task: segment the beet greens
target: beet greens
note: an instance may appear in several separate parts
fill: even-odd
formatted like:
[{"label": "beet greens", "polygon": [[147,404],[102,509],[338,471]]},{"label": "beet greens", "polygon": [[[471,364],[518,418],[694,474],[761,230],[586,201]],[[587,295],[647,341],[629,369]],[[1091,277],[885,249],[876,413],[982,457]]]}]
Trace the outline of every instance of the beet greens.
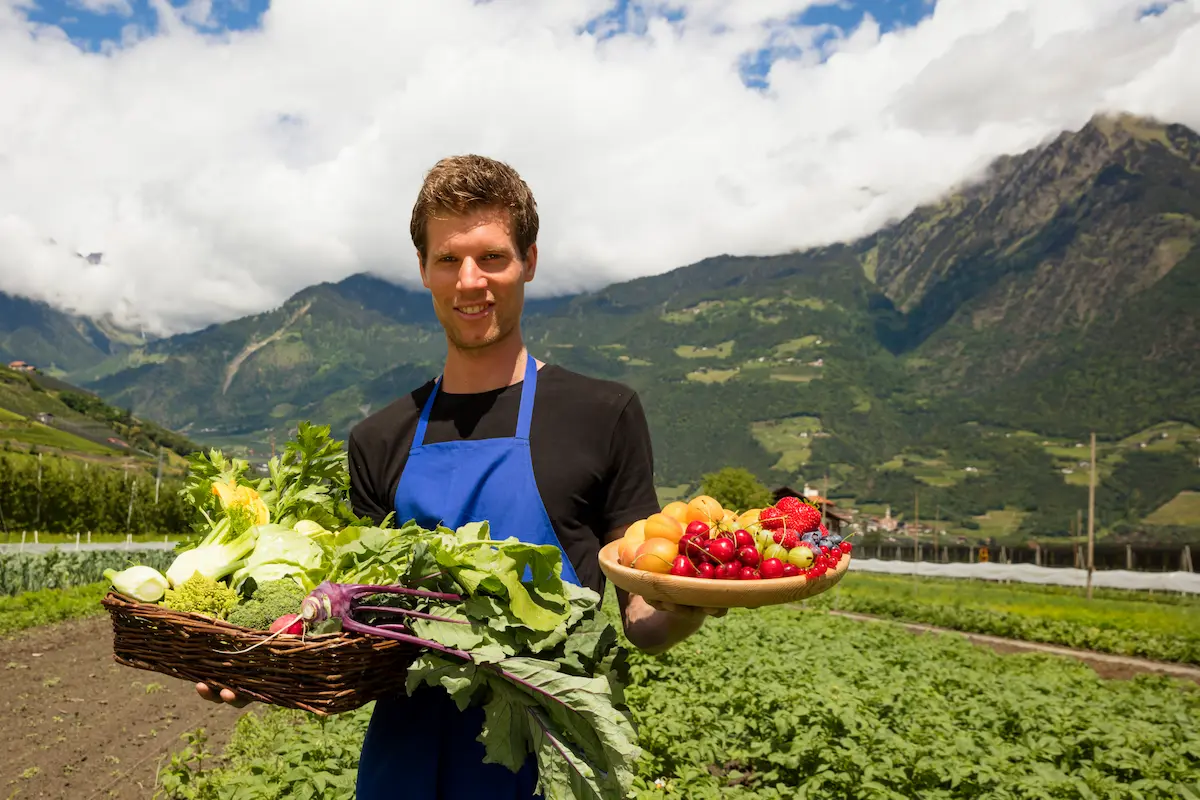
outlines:
[{"label": "beet greens", "polygon": [[474,523],[453,531],[440,527],[432,532],[411,523],[398,530],[353,527],[336,535],[333,572],[304,601],[301,615],[309,631],[348,630],[410,643],[422,647],[422,654],[409,668],[406,688],[410,693],[422,684],[444,687],[462,710],[474,702],[483,704],[486,722],[479,739],[485,746],[488,759],[517,771],[531,752],[539,763],[539,791],[549,800],[625,798],[632,786],[633,766],[640,753],[624,696],[627,674],[624,650],[617,645],[618,635],[600,611],[598,594],[561,580],[561,552],[555,546],[489,539],[487,523]]}]

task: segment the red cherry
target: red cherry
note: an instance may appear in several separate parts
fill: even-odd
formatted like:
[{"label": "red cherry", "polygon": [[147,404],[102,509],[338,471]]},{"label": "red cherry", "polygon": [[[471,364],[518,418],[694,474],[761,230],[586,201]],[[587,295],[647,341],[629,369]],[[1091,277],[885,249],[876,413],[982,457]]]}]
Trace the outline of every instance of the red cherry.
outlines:
[{"label": "red cherry", "polygon": [[708,534],[710,530],[710,526],[699,519],[688,524],[685,530],[685,534],[695,537],[704,536]]},{"label": "red cherry", "polygon": [[761,558],[759,551],[752,545],[746,545],[737,550],[737,558],[746,566],[752,568],[758,566]]},{"label": "red cherry", "polygon": [[675,576],[694,577],[696,574],[696,568],[686,555],[680,554],[674,559],[670,573]]},{"label": "red cherry", "polygon": [[715,577],[721,580],[736,579],[738,575],[738,568],[732,563],[721,563],[716,569]]},{"label": "red cherry", "polygon": [[828,555],[830,552],[830,548],[826,545],[821,545],[820,548],[822,554]]},{"label": "red cherry", "polygon": [[782,577],[795,577],[801,574],[800,569],[793,564],[789,563],[783,565]]},{"label": "red cherry", "polygon": [[851,542],[847,540],[841,543],[840,548],[843,553],[849,553],[853,550],[853,546]]},{"label": "red cherry", "polygon": [[708,548],[708,552],[720,563],[728,562],[733,559],[735,549],[734,542],[726,538],[719,538],[712,541]]},{"label": "red cherry", "polygon": [[741,568],[739,575],[739,580],[755,580],[760,579],[760,575],[758,571],[749,566]]},{"label": "red cherry", "polygon": [[776,558],[768,558],[761,563],[760,570],[761,576],[765,579],[771,579],[783,576],[783,562]]},{"label": "red cherry", "polygon": [[755,542],[754,537],[747,531],[743,529],[740,529],[734,532],[734,539],[736,548],[740,550],[746,547],[754,546]]},{"label": "red cherry", "polygon": [[706,579],[713,579],[715,576],[715,568],[711,563],[703,562],[697,565],[696,570],[697,568],[698,577]]}]

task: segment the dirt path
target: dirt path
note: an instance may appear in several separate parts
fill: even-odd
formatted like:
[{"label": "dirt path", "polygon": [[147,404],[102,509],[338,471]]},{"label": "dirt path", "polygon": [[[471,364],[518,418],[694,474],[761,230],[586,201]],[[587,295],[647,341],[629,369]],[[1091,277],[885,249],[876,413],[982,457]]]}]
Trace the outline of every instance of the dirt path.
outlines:
[{"label": "dirt path", "polygon": [[976,643],[986,645],[998,653],[1037,652],[1072,657],[1083,661],[1095,670],[1100,677],[1108,679],[1127,679],[1142,673],[1163,673],[1200,683],[1200,669],[1192,666],[1075,649],[1055,645],[1009,639],[995,636],[961,631],[916,623],[909,623],[873,616],[843,611],[830,610],[826,613],[861,621],[896,624],[916,633],[945,633],[961,635]]},{"label": "dirt path", "polygon": [[156,673],[121,666],[112,661],[112,628],[107,614],[22,632],[9,639],[0,639],[0,680],[0,718],[7,741],[0,764],[0,799],[23,800],[28,798],[149,800],[154,794],[155,775],[160,763],[184,746],[179,735],[203,726],[210,733],[209,748],[220,753],[236,720],[244,711],[201,701],[191,684]]}]

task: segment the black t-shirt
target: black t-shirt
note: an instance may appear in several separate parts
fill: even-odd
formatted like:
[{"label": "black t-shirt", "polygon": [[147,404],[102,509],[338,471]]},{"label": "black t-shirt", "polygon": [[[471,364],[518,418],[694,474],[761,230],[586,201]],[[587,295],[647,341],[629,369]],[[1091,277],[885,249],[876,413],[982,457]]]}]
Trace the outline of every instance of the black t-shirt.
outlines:
[{"label": "black t-shirt", "polygon": [[[596,556],[608,532],[660,511],[653,480],[653,457],[648,425],[636,392],[619,383],[591,378],[551,364],[540,368],[529,440],[536,484],[555,532],[582,584],[601,593],[604,581]],[[432,380],[357,424],[349,434],[348,447],[351,499],[355,513],[379,522],[394,509],[395,493],[410,450],[419,415],[433,387]],[[451,394],[438,390],[424,443],[514,437],[523,382],[502,389],[476,394]],[[397,517],[397,525],[408,521]]]}]

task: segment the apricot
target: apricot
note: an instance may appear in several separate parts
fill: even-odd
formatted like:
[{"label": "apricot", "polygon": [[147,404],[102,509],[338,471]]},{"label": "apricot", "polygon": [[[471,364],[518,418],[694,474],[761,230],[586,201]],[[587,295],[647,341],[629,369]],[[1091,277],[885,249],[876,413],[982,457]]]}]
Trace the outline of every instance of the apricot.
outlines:
[{"label": "apricot", "polygon": [[689,521],[702,521],[711,525],[723,520],[724,511],[719,502],[710,496],[700,495],[689,501],[687,516]]},{"label": "apricot", "polygon": [[678,554],[678,548],[676,542],[662,538],[647,538],[637,551],[632,563],[634,568],[656,573],[665,574],[671,570],[674,561]]},{"label": "apricot", "polygon": [[647,518],[645,526],[645,539],[662,538],[677,543],[684,532],[684,525],[674,518],[663,513],[656,513]]},{"label": "apricot", "polygon": [[638,520],[630,525],[623,536],[618,547],[618,561],[624,566],[631,566],[637,550],[645,540],[645,520]]},{"label": "apricot", "polygon": [[669,503],[662,509],[662,513],[675,519],[682,525],[686,526],[688,522],[687,516],[688,504],[682,501],[674,501]]}]

